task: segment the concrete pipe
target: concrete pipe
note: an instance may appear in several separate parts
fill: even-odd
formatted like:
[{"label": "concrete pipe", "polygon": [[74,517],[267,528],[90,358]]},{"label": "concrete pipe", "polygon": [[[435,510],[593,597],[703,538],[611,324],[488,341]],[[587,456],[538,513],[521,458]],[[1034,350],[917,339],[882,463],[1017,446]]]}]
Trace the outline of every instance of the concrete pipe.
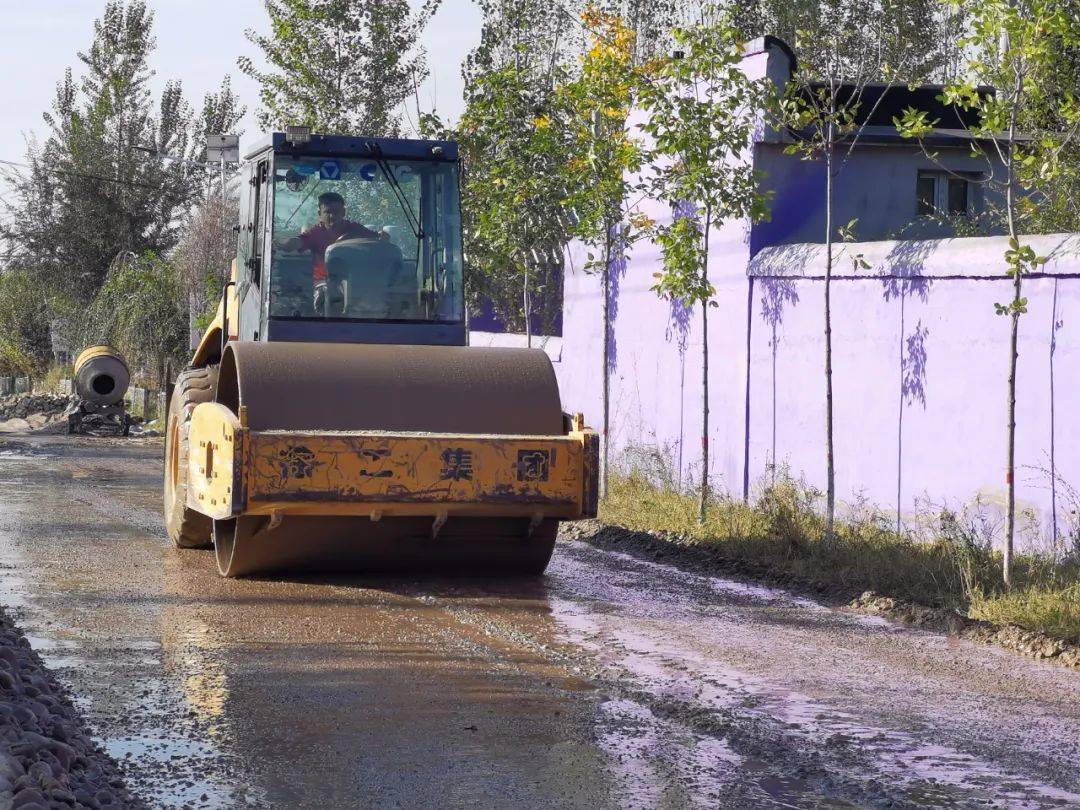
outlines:
[{"label": "concrete pipe", "polygon": [[116,350],[106,345],[97,345],[86,348],[77,358],[74,365],[74,384],[77,394],[82,401],[100,407],[115,405],[122,401],[130,383],[130,374],[127,364]]}]

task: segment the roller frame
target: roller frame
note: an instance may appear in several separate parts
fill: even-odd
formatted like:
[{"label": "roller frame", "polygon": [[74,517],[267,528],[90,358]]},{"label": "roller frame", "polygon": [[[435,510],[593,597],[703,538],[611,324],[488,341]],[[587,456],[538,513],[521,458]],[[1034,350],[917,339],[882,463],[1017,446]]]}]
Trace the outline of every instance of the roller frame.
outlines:
[{"label": "roller frame", "polygon": [[188,506],[220,521],[246,515],[269,515],[272,521],[288,515],[370,517],[431,516],[437,520],[452,516],[572,519],[596,517],[595,482],[598,466],[598,437],[578,415],[566,419],[567,434],[557,436],[458,435],[419,432],[250,430],[246,425],[246,408],[241,406],[237,415],[220,403],[202,403],[193,410],[190,433]]}]

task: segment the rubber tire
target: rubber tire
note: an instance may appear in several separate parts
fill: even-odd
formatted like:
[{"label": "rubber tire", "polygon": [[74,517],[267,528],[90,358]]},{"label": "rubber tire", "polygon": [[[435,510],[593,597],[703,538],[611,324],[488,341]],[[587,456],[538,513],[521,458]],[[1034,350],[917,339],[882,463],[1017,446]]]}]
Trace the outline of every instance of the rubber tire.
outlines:
[{"label": "rubber tire", "polygon": [[209,549],[212,544],[212,522],[210,518],[187,506],[187,477],[189,453],[189,436],[191,415],[197,404],[214,401],[219,373],[216,366],[202,368],[187,369],[178,376],[168,410],[166,430],[164,484],[164,514],[168,536],[178,548]]}]

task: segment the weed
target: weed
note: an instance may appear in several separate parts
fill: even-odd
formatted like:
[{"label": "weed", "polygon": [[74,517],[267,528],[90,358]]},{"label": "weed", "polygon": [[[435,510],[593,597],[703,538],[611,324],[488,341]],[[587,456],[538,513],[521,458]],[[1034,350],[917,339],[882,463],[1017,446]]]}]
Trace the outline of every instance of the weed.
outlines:
[{"label": "weed", "polygon": [[822,492],[784,468],[767,471],[750,504],[730,497],[714,497],[704,523],[699,522],[695,495],[678,487],[663,453],[635,455],[639,464],[612,478],[608,497],[601,505],[601,520],[635,530],[653,532],[679,544],[701,547],[723,558],[743,561],[801,581],[855,591],[869,590],[926,605],[950,609],[998,624],[1010,623],[1067,638],[1080,638],[1080,560],[1057,561],[1047,555],[1019,555],[1015,562],[1015,589],[1006,594],[1000,583],[1000,555],[993,549],[1000,522],[977,502],[958,512],[942,508],[927,524],[926,538],[895,532],[894,519],[863,499],[848,510],[845,520],[838,522],[831,543],[823,543]]}]

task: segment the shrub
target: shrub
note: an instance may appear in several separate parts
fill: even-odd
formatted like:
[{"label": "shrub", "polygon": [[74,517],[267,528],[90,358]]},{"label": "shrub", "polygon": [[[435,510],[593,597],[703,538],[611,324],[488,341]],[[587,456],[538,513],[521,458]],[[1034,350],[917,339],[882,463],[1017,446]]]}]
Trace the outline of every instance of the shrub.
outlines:
[{"label": "shrub", "polygon": [[187,299],[180,280],[172,264],[151,253],[146,253],[133,261],[117,264],[109,273],[90,306],[80,329],[84,344],[104,342],[114,346],[123,354],[134,372],[142,371],[152,381],[162,382],[166,359],[179,360],[185,356],[188,334],[188,314]]},{"label": "shrub", "polygon": [[51,347],[48,311],[44,292],[39,284],[25,271],[17,269],[0,272],[0,373],[14,373],[22,375],[36,375],[42,372],[51,360]]}]

